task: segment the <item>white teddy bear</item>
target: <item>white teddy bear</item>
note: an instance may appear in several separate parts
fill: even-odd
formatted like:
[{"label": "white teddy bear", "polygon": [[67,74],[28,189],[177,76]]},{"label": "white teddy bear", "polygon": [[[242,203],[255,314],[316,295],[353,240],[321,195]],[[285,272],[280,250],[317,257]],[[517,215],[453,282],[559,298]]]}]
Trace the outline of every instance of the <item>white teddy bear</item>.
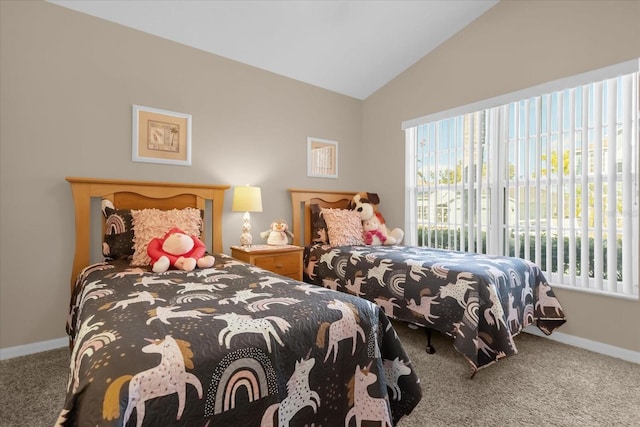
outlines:
[{"label": "white teddy bear", "polygon": [[267,237],[267,244],[276,246],[281,245],[289,245],[289,238],[293,238],[293,234],[289,232],[287,223],[283,220],[279,219],[272,222],[269,230],[260,233],[260,235],[263,239]]}]

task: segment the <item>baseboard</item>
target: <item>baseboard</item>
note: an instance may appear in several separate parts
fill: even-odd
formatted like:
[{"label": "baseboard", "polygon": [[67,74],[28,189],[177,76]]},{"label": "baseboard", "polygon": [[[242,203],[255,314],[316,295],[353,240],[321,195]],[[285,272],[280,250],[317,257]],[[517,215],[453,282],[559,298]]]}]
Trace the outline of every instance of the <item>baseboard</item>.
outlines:
[{"label": "baseboard", "polygon": [[[640,364],[640,352],[636,352],[631,350],[613,346],[559,332],[555,332],[549,336],[546,335],[535,326],[530,326],[524,329],[524,332],[549,339],[566,344],[627,361]],[[8,359],[64,347],[68,346],[68,338],[65,337],[56,339],[0,349],[0,360]]]},{"label": "baseboard", "polygon": [[60,338],[28,344],[0,349],[0,360],[3,360],[12,358],[41,352],[69,346],[69,341],[67,337],[63,338]]},{"label": "baseboard", "polygon": [[616,358],[635,363],[640,364],[640,352],[630,350],[602,343],[574,336],[558,332],[554,332],[548,336],[546,335],[535,326],[530,326],[524,329],[524,332],[550,339],[559,342]]}]

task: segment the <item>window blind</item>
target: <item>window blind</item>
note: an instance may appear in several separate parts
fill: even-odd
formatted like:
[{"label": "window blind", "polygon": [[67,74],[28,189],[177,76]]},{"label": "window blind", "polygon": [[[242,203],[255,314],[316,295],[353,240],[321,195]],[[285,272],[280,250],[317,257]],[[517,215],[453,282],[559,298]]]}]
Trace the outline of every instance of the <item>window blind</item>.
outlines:
[{"label": "window blind", "polygon": [[[551,282],[557,285],[637,299],[640,258],[638,204],[638,60],[536,87],[537,90],[579,81],[579,85],[533,94],[496,106],[496,99],[485,101],[490,107],[470,111],[475,105],[452,110],[405,123],[407,146],[407,239],[411,244],[520,257],[537,263]],[[521,95],[523,91],[499,98],[503,100]]]}]

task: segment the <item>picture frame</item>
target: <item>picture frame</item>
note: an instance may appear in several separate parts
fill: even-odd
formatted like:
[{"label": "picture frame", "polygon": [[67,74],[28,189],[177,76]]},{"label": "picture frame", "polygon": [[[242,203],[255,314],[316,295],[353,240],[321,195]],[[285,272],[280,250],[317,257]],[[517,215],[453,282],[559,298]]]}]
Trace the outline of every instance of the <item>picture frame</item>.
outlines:
[{"label": "picture frame", "polygon": [[310,177],[333,178],[338,178],[338,142],[330,140],[312,137],[307,137],[307,175]]},{"label": "picture frame", "polygon": [[187,166],[191,166],[191,126],[192,118],[190,114],[176,112],[133,104],[132,109],[132,161],[141,162]]}]

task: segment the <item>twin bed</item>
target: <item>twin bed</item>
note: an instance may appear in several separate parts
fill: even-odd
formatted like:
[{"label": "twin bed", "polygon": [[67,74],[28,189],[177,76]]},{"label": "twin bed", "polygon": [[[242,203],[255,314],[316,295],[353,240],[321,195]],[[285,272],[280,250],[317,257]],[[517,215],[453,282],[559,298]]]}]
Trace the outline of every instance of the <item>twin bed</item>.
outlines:
[{"label": "twin bed", "polygon": [[[422,397],[419,378],[389,319],[396,319],[451,335],[456,349],[470,362],[473,372],[517,351],[512,337],[532,323],[548,334],[565,322],[563,310],[537,266],[525,260],[398,246],[340,246],[312,243],[313,236],[322,233],[312,216],[323,208],[344,209],[354,193],[290,189],[293,211],[293,233],[297,244],[305,246],[305,283],[284,277],[223,255],[221,230],[225,186],[77,178],[68,177],[74,199],[76,248],[71,279],[71,298],[67,328],[70,340],[71,356],[67,396],[56,425],[179,426],[360,425],[367,421],[390,427],[413,410]],[[147,265],[132,265],[132,257],[115,252],[141,246],[140,222],[150,213],[184,212],[190,209],[197,211],[199,236],[209,242],[216,260],[212,268],[154,274]],[[115,209],[103,221],[103,252],[113,260],[91,264],[92,200],[109,200]]]},{"label": "twin bed", "polygon": [[530,325],[535,325],[547,335],[566,321],[561,306],[538,266],[520,258],[502,257],[408,246],[394,246],[336,245],[327,240],[331,226],[320,217],[323,209],[341,210],[346,208],[355,193],[290,189],[293,213],[292,230],[297,244],[305,247],[304,260],[304,280],[309,283],[354,295],[376,303],[388,317],[426,328],[428,335],[427,352],[435,352],[430,343],[430,330],[436,330],[452,337],[456,348],[471,365],[472,376],[480,369],[517,352],[513,337]]},{"label": "twin bed", "polygon": [[[221,228],[224,196],[227,186],[198,185],[76,178],[67,178],[72,188],[76,219],[76,246],[71,283],[72,294],[67,328],[71,346],[70,373],[66,400],[57,422],[59,426],[113,425],[122,426],[177,426],[360,425],[364,421],[378,421],[380,425],[395,425],[402,416],[409,414],[421,399],[421,387],[410,360],[387,316],[377,304],[357,297],[283,277],[223,255]],[[153,208],[164,212],[194,208],[212,221],[202,228],[202,240],[210,240],[216,260],[213,268],[155,274],[146,266],[133,266],[128,258],[90,264],[92,199],[108,199],[118,211],[107,219],[106,234],[131,239],[127,215]],[[105,250],[112,255],[117,245],[105,238]]]}]

